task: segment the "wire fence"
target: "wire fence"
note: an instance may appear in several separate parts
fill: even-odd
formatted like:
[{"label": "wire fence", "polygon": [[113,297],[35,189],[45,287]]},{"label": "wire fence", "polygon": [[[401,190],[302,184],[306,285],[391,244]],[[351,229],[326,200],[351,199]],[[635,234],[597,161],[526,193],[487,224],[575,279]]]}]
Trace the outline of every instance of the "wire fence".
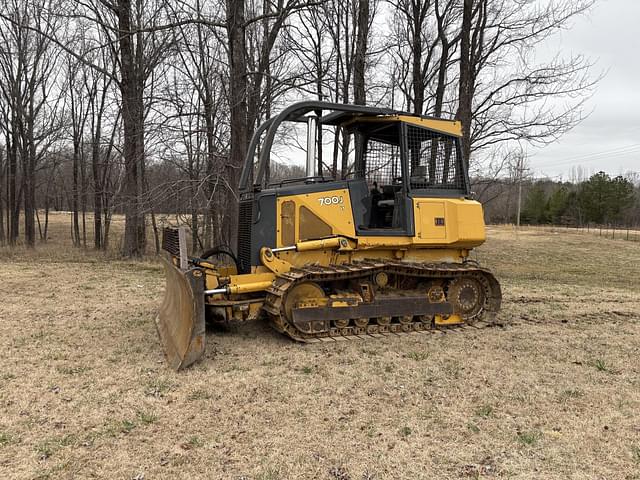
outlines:
[{"label": "wire fence", "polygon": [[546,231],[556,233],[564,231],[569,232],[588,234],[610,239],[618,239],[637,242],[640,242],[640,227],[624,226],[620,226],[604,224],[567,225],[551,224],[542,224],[538,225],[526,224],[521,224],[520,230],[531,230]]}]

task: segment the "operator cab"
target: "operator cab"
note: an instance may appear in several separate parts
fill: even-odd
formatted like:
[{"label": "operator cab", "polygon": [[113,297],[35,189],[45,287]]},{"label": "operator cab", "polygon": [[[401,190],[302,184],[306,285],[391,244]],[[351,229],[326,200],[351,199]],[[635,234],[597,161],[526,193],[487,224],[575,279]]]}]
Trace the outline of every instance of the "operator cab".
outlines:
[{"label": "operator cab", "polygon": [[[385,108],[308,101],[294,104],[263,123],[254,133],[240,180],[240,217],[238,248],[243,270],[258,263],[259,247],[251,238],[251,232],[260,233],[262,245],[276,246],[275,228],[269,218],[275,218],[275,198],[348,189],[356,236],[415,236],[414,197],[463,198],[469,195],[468,174],[460,150],[461,127],[459,122],[415,115]],[[276,138],[291,144],[304,144],[300,130],[306,130],[306,167],[303,172],[298,166],[298,174],[281,176],[282,163],[275,163],[284,150],[273,148]]]},{"label": "operator cab", "polygon": [[359,200],[360,205],[354,205],[354,215],[356,219],[356,228],[363,233],[374,234],[381,230],[388,235],[397,231],[405,235],[409,227],[411,197],[440,196],[465,196],[467,192],[463,165],[461,161],[458,136],[436,131],[420,124],[424,121],[419,117],[392,115],[388,116],[362,117],[352,122],[347,128],[355,139],[356,149],[353,172],[346,174],[353,199]]}]

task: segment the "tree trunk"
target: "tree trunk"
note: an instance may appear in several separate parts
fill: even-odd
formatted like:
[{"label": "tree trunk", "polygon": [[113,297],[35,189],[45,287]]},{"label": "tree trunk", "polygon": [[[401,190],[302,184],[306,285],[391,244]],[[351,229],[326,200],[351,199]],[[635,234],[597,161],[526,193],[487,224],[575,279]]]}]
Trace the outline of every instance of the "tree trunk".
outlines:
[{"label": "tree trunk", "polygon": [[245,19],[244,2],[240,0],[226,0],[228,48],[230,71],[230,124],[231,129],[230,138],[230,157],[227,172],[229,183],[235,191],[228,193],[226,201],[227,205],[226,212],[230,221],[225,223],[227,230],[227,240],[231,247],[235,250],[237,238],[238,204],[235,194],[238,184],[240,170],[247,152],[248,134],[249,127],[247,115],[247,71],[245,54],[246,50],[245,33]]},{"label": "tree trunk", "polygon": [[35,216],[38,229],[39,235],[41,242],[43,239],[43,232],[42,227],[37,209],[35,211]]},{"label": "tree trunk", "polygon": [[26,123],[25,141],[26,145],[24,151],[26,157],[23,170],[24,184],[24,211],[25,233],[25,244],[32,249],[35,245],[36,234],[35,225],[35,214],[36,204],[35,200],[36,178],[36,168],[35,170],[36,161],[35,116],[34,104],[35,98],[35,87],[31,87],[30,98],[28,110],[28,117]]},{"label": "tree trunk", "polygon": [[131,0],[120,0],[118,4],[118,21],[121,34],[119,40],[121,55],[121,72],[120,89],[122,100],[122,110],[124,137],[123,153],[125,168],[124,184],[122,191],[125,219],[125,233],[122,254],[127,257],[138,257],[144,254],[145,247],[144,224],[144,216],[141,210],[140,199],[140,188],[143,171],[140,164],[144,162],[143,151],[143,106],[142,92],[139,88],[139,75],[143,75],[136,67],[134,55],[133,37],[131,33]]},{"label": "tree trunk", "polygon": [[354,103],[358,105],[366,105],[365,75],[366,67],[367,46],[369,35],[369,0],[358,0],[356,47],[354,57]]},{"label": "tree trunk", "polygon": [[438,69],[437,84],[435,96],[434,116],[439,117],[442,115],[442,110],[446,85],[448,60],[451,46],[447,37],[445,23],[446,7],[444,12],[440,13],[438,0],[436,0],[434,7],[437,22],[438,34],[441,46],[441,53],[439,61]]},{"label": "tree trunk", "polygon": [[100,119],[98,119],[98,126],[97,126],[93,136],[92,151],[92,166],[93,188],[94,218],[94,245],[95,249],[99,250],[103,247],[102,236],[102,185],[99,171],[100,151],[99,147],[100,129]]},{"label": "tree trunk", "polygon": [[159,255],[160,251],[160,241],[159,230],[157,226],[156,218],[153,210],[152,208],[150,213],[151,217],[151,222],[154,235],[155,255]]},{"label": "tree trunk", "polygon": [[204,240],[205,248],[216,245],[216,235],[219,235],[218,211],[214,199],[216,182],[214,182],[215,170],[215,147],[214,124],[213,101],[209,85],[204,85],[205,92],[204,111],[205,115],[206,131],[207,159],[205,171],[206,176],[205,181],[206,208],[204,221],[205,223]]},{"label": "tree trunk", "polygon": [[45,219],[44,232],[44,236],[43,240],[46,244],[48,237],[49,215],[50,206],[49,197],[47,194],[45,205]]},{"label": "tree trunk", "polygon": [[413,113],[421,116],[424,112],[424,93],[425,88],[423,76],[422,59],[422,30],[421,1],[415,0],[412,3],[413,19],[412,17],[413,25],[411,44],[412,71],[413,107]]},{"label": "tree trunk", "polygon": [[[367,46],[369,34],[369,0],[358,0],[357,22],[356,45],[354,56],[354,65],[353,69],[354,73],[353,85],[354,89],[354,103],[358,105],[366,105],[366,99],[365,78],[366,64]],[[362,158],[363,141],[357,133],[354,140],[355,146],[355,158]]]},{"label": "tree trunk", "polygon": [[[117,118],[113,125],[110,135],[109,143],[105,151],[100,153],[100,175],[101,197],[100,203],[102,207],[103,218],[102,225],[102,250],[107,250],[109,243],[109,239],[110,225],[112,210],[111,202],[112,198],[112,185],[110,181],[111,165],[115,142],[115,137],[118,130],[119,119],[121,114],[119,110]],[[105,97],[102,98],[104,103]]]},{"label": "tree trunk", "polygon": [[[7,207],[10,213],[9,230],[9,245],[15,245],[19,235],[19,200],[16,192],[17,168],[17,134],[14,133],[14,137],[9,151],[10,153],[8,157],[9,166],[8,181],[8,198],[9,198]],[[12,128],[16,128],[15,123]]]},{"label": "tree trunk", "polygon": [[87,246],[86,223],[87,195],[86,163],[85,154],[83,147],[80,152],[80,163],[81,193],[80,200],[82,215],[82,244],[85,250]]},{"label": "tree trunk", "polygon": [[[0,157],[0,246],[5,245],[6,239],[4,223],[4,204],[3,193],[5,178],[5,162],[1,156]],[[0,149],[0,156],[2,153]]]},{"label": "tree trunk", "polygon": [[73,146],[74,150],[73,155],[73,174],[72,197],[72,242],[75,247],[80,247],[79,214],[79,183],[78,179],[79,161],[79,148],[78,139],[76,138]]},{"label": "tree trunk", "polygon": [[470,148],[471,114],[472,116],[472,96],[473,92],[472,83],[471,58],[471,52],[470,48],[473,10],[473,0],[464,0],[463,11],[462,26],[460,38],[460,61],[459,100],[456,118],[462,123],[462,154],[468,168],[469,164]]},{"label": "tree trunk", "polygon": [[110,206],[107,198],[104,204],[104,225],[103,246],[103,250],[107,250],[109,243],[109,237],[111,221],[111,215]]}]

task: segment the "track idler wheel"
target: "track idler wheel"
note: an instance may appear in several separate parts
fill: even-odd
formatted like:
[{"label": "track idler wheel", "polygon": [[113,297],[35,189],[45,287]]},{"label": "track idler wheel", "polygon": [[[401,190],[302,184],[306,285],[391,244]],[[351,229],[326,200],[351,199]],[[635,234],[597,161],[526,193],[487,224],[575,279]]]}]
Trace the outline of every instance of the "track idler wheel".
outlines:
[{"label": "track idler wheel", "polygon": [[447,299],[452,303],[454,311],[467,323],[472,323],[482,312],[485,302],[485,295],[483,287],[479,281],[471,277],[460,277],[452,281],[449,285],[447,295]]},{"label": "track idler wheel", "polygon": [[284,302],[284,312],[286,321],[294,328],[305,334],[313,334],[327,331],[332,323],[337,326],[338,319],[331,322],[329,318],[317,321],[303,322],[294,322],[294,310],[324,306],[327,304],[327,298],[322,287],[315,282],[307,281],[294,286],[286,295]]},{"label": "track idler wheel", "polygon": [[310,304],[315,303],[320,299],[327,298],[321,287],[316,282],[305,282],[293,287],[290,292],[288,292],[285,298],[284,307],[288,322],[293,322],[292,310],[304,303],[308,303]]}]

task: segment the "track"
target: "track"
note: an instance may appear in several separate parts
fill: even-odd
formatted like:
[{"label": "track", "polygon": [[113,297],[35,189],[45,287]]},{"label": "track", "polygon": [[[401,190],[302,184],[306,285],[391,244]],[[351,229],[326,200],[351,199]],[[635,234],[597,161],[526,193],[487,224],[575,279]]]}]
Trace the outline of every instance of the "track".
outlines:
[{"label": "track", "polygon": [[[328,266],[304,266],[279,275],[267,292],[264,307],[274,328],[296,340],[303,342],[336,341],[392,335],[402,335],[452,331],[466,327],[481,328],[492,325],[501,303],[500,286],[491,272],[473,263],[413,263],[397,261],[366,260],[347,264]],[[458,321],[446,322],[456,314]],[[299,321],[302,315],[306,321]],[[465,300],[465,296],[474,298]]]}]

